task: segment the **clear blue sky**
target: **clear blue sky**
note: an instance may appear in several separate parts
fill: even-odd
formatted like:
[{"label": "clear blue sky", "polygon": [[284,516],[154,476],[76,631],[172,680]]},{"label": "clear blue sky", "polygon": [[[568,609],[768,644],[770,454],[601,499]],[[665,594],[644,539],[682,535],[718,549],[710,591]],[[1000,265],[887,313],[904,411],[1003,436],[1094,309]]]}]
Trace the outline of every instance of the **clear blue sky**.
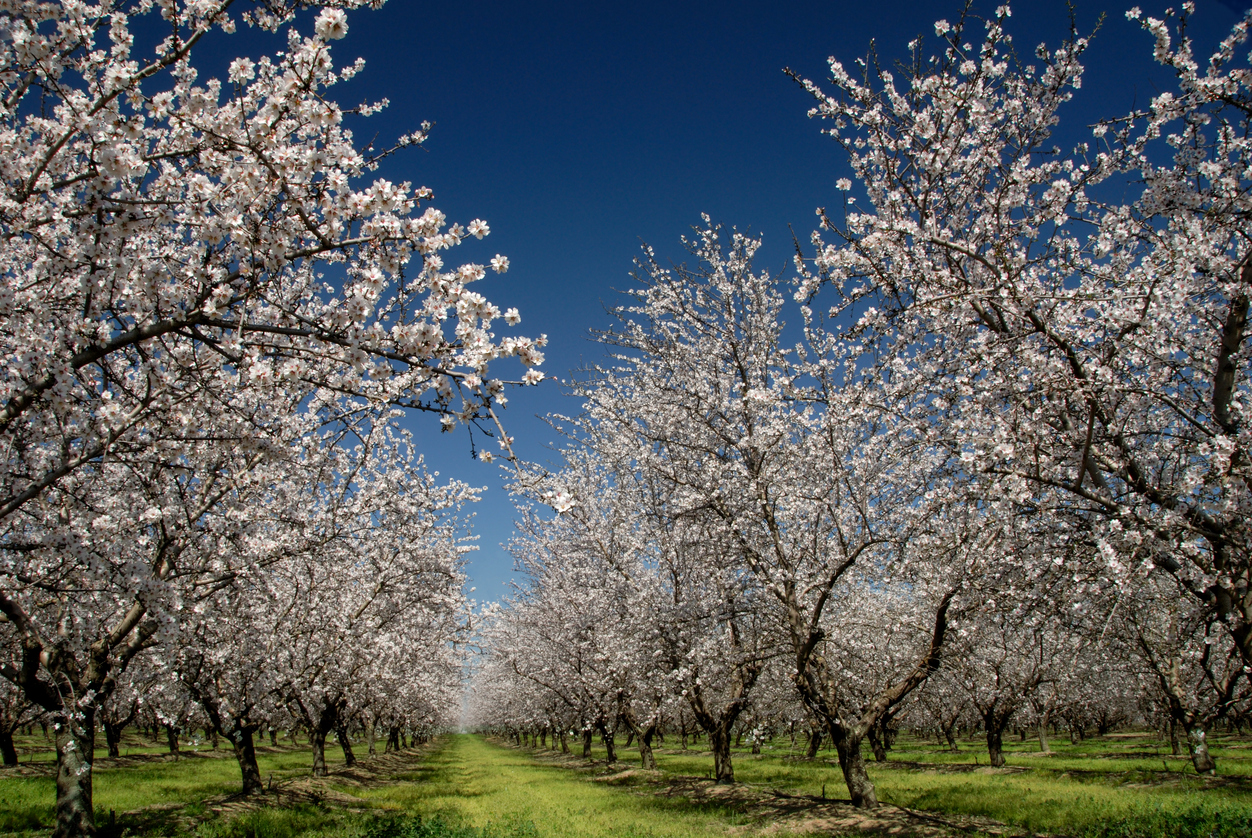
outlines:
[{"label": "clear blue sky", "polygon": [[[522,310],[521,334],[547,333],[551,341],[544,369],[550,378],[567,379],[571,371],[602,356],[588,332],[607,323],[603,307],[617,305],[641,241],[651,242],[664,257],[682,261],[679,239],[706,211],[717,221],[764,234],[763,265],[785,271],[790,254],[789,223],[804,240],[813,227],[815,208],[835,201],[834,181],[847,174],[837,148],[806,115],[812,101],[781,72],[786,65],[815,80],[825,79],[828,55],[849,64],[875,41],[883,59],[903,57],[905,43],[921,34],[934,44],[933,21],[958,18],[963,4],[908,2],[435,3],[391,0],[380,10],[351,12],[349,35],[334,46],[339,65],[361,55],[367,62],[363,76],[334,92],[341,105],[387,96],[392,106],[357,133],[360,141],[377,132],[384,142],[428,119],[436,124],[425,150],[404,154],[382,175],[434,188],[437,207],[463,223],[480,216],[491,224],[492,235],[452,251],[451,260],[484,262],[497,252],[511,258],[510,272],[481,282],[480,291],[498,305]],[[1123,15],[1131,1],[1076,0],[1079,30],[1088,34],[1103,11],[1108,15],[1089,53],[1087,82],[1065,125],[1078,126],[1146,102],[1163,78],[1150,62],[1152,41]],[[465,431],[440,435],[437,422],[420,416],[412,423],[434,469],[489,489],[476,511],[481,550],[470,558],[470,576],[481,600],[506,594],[512,561],[499,545],[510,537],[513,513],[498,467],[472,461]],[[543,461],[556,436],[536,415],[577,412],[578,406],[552,381],[513,393],[504,418],[523,458]],[[1015,2],[1011,30],[1023,53],[1042,41],[1057,45],[1069,29],[1064,2]],[[1239,1],[1200,0],[1191,32],[1204,49],[1216,42],[1238,18]],[[1145,13],[1160,16],[1167,4],[1138,0]],[[990,13],[996,4],[978,2],[975,10]]]}]

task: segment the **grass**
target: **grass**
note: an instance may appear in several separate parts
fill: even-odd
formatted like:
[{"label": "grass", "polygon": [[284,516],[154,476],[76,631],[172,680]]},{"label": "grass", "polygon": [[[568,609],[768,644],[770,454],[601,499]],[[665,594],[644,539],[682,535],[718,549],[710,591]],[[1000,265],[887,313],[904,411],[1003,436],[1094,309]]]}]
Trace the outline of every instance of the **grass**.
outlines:
[{"label": "grass", "polygon": [[[124,813],[156,806],[177,807],[194,816],[205,799],[238,792],[241,783],[238,766],[228,746],[214,751],[206,745],[195,749],[185,747],[181,757],[175,762],[164,745],[149,748],[138,736],[127,736],[121,763],[106,759],[107,752],[97,748],[93,784],[93,798],[98,824],[107,824],[111,813]],[[45,748],[42,736],[19,738],[21,767],[43,769],[39,775],[0,774],[0,834],[50,830],[54,819],[55,781],[53,753]],[[293,746],[280,748],[258,747],[258,764],[263,778],[281,781],[310,773],[311,751]],[[328,760],[338,756],[337,749],[328,748]]]},{"label": "grass", "polygon": [[[724,835],[734,828],[753,835],[758,815],[745,814],[731,803],[657,795],[636,776],[623,788],[566,766],[538,760],[527,750],[501,747],[477,736],[449,736],[406,763],[411,768],[380,783],[355,783],[332,776],[324,787],[328,796],[357,801],[347,808],[305,801],[218,817],[206,802],[238,791],[238,769],[229,750],[191,752],[176,762],[156,755],[165,750],[139,740],[123,750],[137,756],[97,764],[95,791],[97,816],[105,838],[195,835],[202,838],[541,838],[620,836],[657,838]],[[1040,756],[1035,741],[1006,743],[1009,769],[991,770],[979,741],[965,741],[954,755],[933,742],[901,736],[886,763],[868,763],[882,801],[929,812],[992,818],[1023,830],[1090,838],[1229,838],[1252,835],[1252,742],[1218,735],[1211,737],[1221,775],[1215,780],[1196,776],[1187,760],[1169,756],[1168,747],[1146,734],[1117,734],[1076,744],[1053,743],[1054,755]],[[804,745],[780,737],[755,756],[740,748],[735,753],[736,779],[761,789],[846,800],[846,790],[831,750],[812,761],[797,759]],[[0,772],[0,834],[46,834],[52,823],[54,780],[46,760],[40,768],[38,742],[27,742],[20,770]],[[258,755],[262,776],[279,783],[308,776],[312,760],[307,747],[262,747]],[[672,738],[656,752],[662,771],[670,775],[709,777],[712,758],[702,747],[681,752]],[[619,769],[638,766],[637,752],[619,744]],[[337,748],[327,748],[332,771],[342,758]]]},{"label": "grass", "polygon": [[413,782],[372,789],[341,789],[370,802],[478,828],[501,829],[532,823],[540,836],[598,838],[602,836],[652,838],[725,835],[728,827],[745,823],[745,817],[725,807],[636,794],[595,781],[561,767],[538,764],[524,751],[502,748],[474,735],[449,736],[443,747],[429,757],[418,770],[403,778]]},{"label": "grass", "polygon": [[[963,741],[959,753],[948,752],[936,744],[901,735],[886,764],[869,761],[870,776],[882,801],[905,807],[948,814],[991,818],[1026,830],[1103,838],[1153,836],[1252,836],[1252,751],[1245,740],[1214,736],[1212,743],[1222,777],[1215,782],[1197,776],[1187,759],[1169,757],[1169,747],[1144,734],[1115,735],[1074,744],[1052,742],[1052,756],[1039,755],[1036,740],[1006,744],[1008,770],[991,770],[981,741]],[[800,794],[847,799],[847,792],[832,751],[822,751],[814,761],[801,760],[803,741],[794,750],[787,739],[778,739],[758,757],[738,748],[733,757],[737,781]],[[657,754],[659,766],[666,772],[711,777],[711,758],[707,752],[664,749]],[[619,746],[619,756],[630,760],[636,756]]]}]

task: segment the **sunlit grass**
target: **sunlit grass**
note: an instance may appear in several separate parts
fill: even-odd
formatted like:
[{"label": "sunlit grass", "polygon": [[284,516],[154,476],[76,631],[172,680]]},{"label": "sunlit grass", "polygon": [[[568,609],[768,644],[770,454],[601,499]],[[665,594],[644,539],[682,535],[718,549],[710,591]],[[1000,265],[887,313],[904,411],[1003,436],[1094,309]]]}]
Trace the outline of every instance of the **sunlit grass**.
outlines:
[{"label": "sunlit grass", "polygon": [[539,836],[558,838],[565,836],[648,836],[677,838],[725,835],[728,827],[746,822],[745,817],[725,807],[657,797],[608,786],[566,768],[537,764],[527,752],[503,748],[475,736],[450,736],[443,747],[426,759],[420,768],[407,777],[410,783],[352,792],[367,800],[413,812],[479,827],[503,823],[533,823]]},{"label": "sunlit grass", "polygon": [[[206,799],[238,792],[241,784],[239,768],[225,740],[215,753],[206,742],[201,746],[185,746],[179,759],[172,758],[166,746],[147,748],[138,736],[128,735],[120,764],[106,758],[107,752],[97,749],[93,786],[93,801],[99,824],[107,824],[111,812],[116,815],[156,806],[175,807],[199,806]],[[23,737],[20,765],[43,770],[39,776],[0,773],[0,833],[48,832],[54,821],[55,783],[51,751],[41,751],[42,736]],[[311,752],[306,748],[261,748],[258,752],[258,764],[263,780],[278,782],[311,773]],[[332,766],[343,757],[338,748],[327,747],[327,757]],[[141,761],[127,763],[127,757],[141,756]]]},{"label": "sunlit grass", "polygon": [[[722,835],[734,827],[753,835],[759,823],[730,805],[659,795],[637,778],[626,788],[596,780],[597,773],[545,761],[527,749],[507,748],[475,736],[449,736],[425,750],[407,773],[367,786],[329,779],[331,789],[356,797],[365,813],[306,803],[264,809],[233,818],[214,818],[204,801],[232,794],[239,788],[238,768],[229,750],[189,752],[175,762],[154,744],[151,755],[97,762],[95,792],[97,816],[107,835],[180,836],[195,831],[198,838],[422,838],[509,838],[581,836],[645,836],[682,838]],[[1239,737],[1213,736],[1221,776],[1216,783],[1196,776],[1187,759],[1170,757],[1168,746],[1147,734],[1118,734],[1071,745],[1067,740],[1053,743],[1054,755],[1040,757],[1036,740],[1008,743],[1008,770],[991,770],[981,740],[964,740],[955,754],[937,743],[901,735],[885,764],[869,761],[870,774],[884,802],[943,814],[988,817],[1027,830],[1096,838],[1149,838],[1178,835],[1230,838],[1252,834],[1252,747]],[[779,737],[754,756],[744,747],[734,751],[736,779],[762,789],[846,800],[846,791],[832,750],[824,750],[812,761],[801,759],[804,741]],[[0,773],[0,833],[47,834],[52,824],[54,780],[48,765],[34,764],[39,776],[24,776],[31,768]],[[263,748],[258,755],[262,777],[277,784],[310,774],[311,758],[307,747]],[[672,736],[656,750],[661,769],[671,776],[710,777],[713,763],[704,743],[682,752]],[[638,766],[638,752],[619,741],[619,769]],[[338,748],[327,748],[331,771],[343,758]],[[38,749],[28,747],[22,762],[29,767]],[[134,754],[152,743],[130,742]],[[603,761],[604,751],[598,743],[593,755]]]},{"label": "sunlit grass", "polygon": [[[1081,835],[1172,836],[1193,825],[1197,835],[1252,835],[1252,786],[1240,781],[1252,774],[1252,753],[1245,740],[1216,736],[1212,740],[1221,775],[1238,778],[1230,788],[1207,788],[1186,759],[1169,757],[1169,746],[1146,734],[1120,734],[1071,744],[1067,741],[1051,744],[1053,755],[1040,756],[1037,739],[1006,743],[1007,770],[991,770],[982,740],[964,740],[955,754],[936,743],[901,735],[885,763],[874,762],[866,746],[869,773],[882,801],[910,808],[957,815],[987,817],[1029,830]],[[755,756],[744,747],[734,751],[736,781],[797,794],[847,800],[847,793],[833,751],[824,750],[812,761],[802,759],[805,741],[777,738]],[[712,758],[702,745],[681,752],[671,743],[657,752],[658,763],[665,772],[711,778]],[[619,760],[628,765],[639,757],[619,744]],[[592,756],[603,760],[605,751],[597,745]]]}]

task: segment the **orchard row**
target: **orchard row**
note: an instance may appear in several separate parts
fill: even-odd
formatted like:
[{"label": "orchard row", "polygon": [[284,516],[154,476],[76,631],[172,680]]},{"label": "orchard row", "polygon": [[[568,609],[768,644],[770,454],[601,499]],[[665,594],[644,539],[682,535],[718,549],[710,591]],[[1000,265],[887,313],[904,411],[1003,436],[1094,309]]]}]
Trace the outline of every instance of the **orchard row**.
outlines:
[{"label": "orchard row", "polygon": [[492,616],[473,709],[479,722],[516,732],[582,730],[585,743],[629,730],[648,766],[655,731],[690,720],[709,736],[718,780],[732,780],[731,733],[808,726],[833,744],[853,803],[876,806],[862,746],[880,751],[900,722],[947,732],[971,717],[985,730],[992,764],[1002,764],[1001,737],[1008,726],[1123,718],[1184,733],[1197,771],[1215,771],[1205,734],[1217,722],[1244,724],[1252,707],[1252,520],[1247,319],[1251,289],[1252,85],[1245,20],[1203,61],[1191,52],[1187,5],[1175,20],[1141,19],[1157,58],[1176,82],[1140,110],[1080,128],[1069,150],[1057,144],[1090,42],[1079,35],[1025,57],[1011,41],[1011,11],[935,24],[936,48],[916,40],[897,71],[866,61],[854,74],[832,59],[829,88],[797,78],[816,100],[814,111],[852,167],[842,207],[819,210],[820,228],[798,250],[790,277],[753,269],[759,241],[708,222],[688,243],[691,264],[670,269],[644,250],[631,300],[601,339],[614,359],[581,376],[582,413],[559,422],[571,439],[558,469],[526,471],[516,485],[532,501],[512,550],[531,582]]},{"label": "orchard row", "polygon": [[[435,414],[447,428],[461,421],[504,444],[493,412],[506,383],[488,376],[488,365],[508,357],[537,366],[544,340],[494,333],[520,320],[469,289],[487,270],[506,271],[508,259],[487,253],[477,263],[444,264],[450,248],[490,232],[484,222],[452,223],[432,205],[430,191],[374,175],[384,158],[425,141],[427,125],[387,146],[357,143],[350,130],[386,103],[339,108],[330,89],[358,74],[361,63],[335,67],[331,45],[347,33],[347,12],[363,1],[63,0],[3,3],[0,13],[0,615],[3,735],[36,718],[56,731],[56,836],[93,834],[92,763],[98,727],[112,743],[126,723],[205,726],[233,743],[246,793],[262,788],[253,747],[258,731],[297,727],[310,734],[319,773],[327,735],[380,726],[396,741],[455,721],[461,690],[460,645],[470,628],[462,575],[468,532],[461,508],[477,491],[457,482],[435,480],[398,420],[403,410]],[[230,60],[227,77],[200,79],[242,26],[272,54]],[[520,381],[535,384],[543,375],[532,367]]]}]

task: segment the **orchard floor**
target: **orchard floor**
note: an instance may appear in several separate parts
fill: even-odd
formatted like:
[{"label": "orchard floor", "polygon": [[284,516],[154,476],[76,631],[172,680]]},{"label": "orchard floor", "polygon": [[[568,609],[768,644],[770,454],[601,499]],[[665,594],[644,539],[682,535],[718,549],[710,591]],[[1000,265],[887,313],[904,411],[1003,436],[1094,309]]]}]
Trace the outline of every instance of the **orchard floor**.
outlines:
[{"label": "orchard floor", "polygon": [[[638,752],[619,746],[619,762],[606,767],[600,747],[588,761],[547,749],[517,748],[471,735],[448,736],[420,748],[361,760],[354,769],[344,768],[339,750],[327,748],[332,776],[320,780],[309,777],[310,753],[300,746],[261,747],[258,761],[270,791],[246,800],[237,796],[238,771],[228,749],[186,749],[177,762],[151,742],[128,736],[121,759],[97,758],[95,800],[102,838],[194,835],[198,838],[520,838],[598,836],[910,835],[937,838],[958,835],[1063,835],[1106,838],[1252,835],[1252,740],[1215,737],[1220,776],[1203,779],[1148,734],[1127,733],[1093,739],[1079,745],[1057,744],[1052,755],[1040,755],[1034,742],[1011,745],[1006,769],[991,769],[977,742],[963,742],[959,754],[902,735],[887,763],[869,765],[884,806],[867,815],[837,800],[847,796],[831,751],[823,751],[815,761],[801,760],[788,739],[777,739],[758,755],[735,751],[736,785],[716,786],[708,778],[712,760],[701,748],[658,747],[659,771],[638,771]],[[24,744],[20,767],[0,770],[0,834],[46,835],[50,830],[54,781],[50,758],[35,737]]]}]

